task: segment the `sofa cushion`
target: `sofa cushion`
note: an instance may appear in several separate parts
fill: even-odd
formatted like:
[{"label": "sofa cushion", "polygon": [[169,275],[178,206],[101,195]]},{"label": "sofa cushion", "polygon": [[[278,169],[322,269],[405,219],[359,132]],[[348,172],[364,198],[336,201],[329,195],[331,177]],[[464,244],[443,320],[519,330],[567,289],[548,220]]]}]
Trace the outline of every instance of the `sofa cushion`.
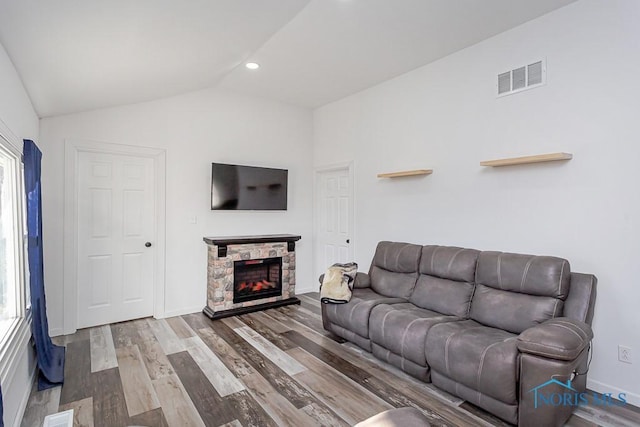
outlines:
[{"label": "sofa cushion", "polygon": [[381,295],[408,299],[414,288],[418,274],[418,267],[420,259],[422,247],[418,245],[404,243],[388,242],[383,241],[378,244],[369,273],[371,282],[371,288]]},{"label": "sofa cushion", "polygon": [[352,297],[348,303],[344,304],[327,304],[325,313],[329,321],[346,329],[352,331],[365,338],[369,338],[369,319],[371,311],[376,305],[383,304],[392,304],[398,302],[405,302],[406,300],[399,298],[392,298],[381,295],[369,288],[359,288],[353,290]]},{"label": "sofa cushion", "polygon": [[508,404],[516,403],[518,395],[518,363],[517,336],[506,331],[482,325],[472,320],[442,323],[433,326],[428,332],[426,342],[426,359],[432,370],[466,386]]},{"label": "sofa cushion", "polygon": [[476,267],[478,256],[480,251],[472,249],[445,246],[427,245],[422,248],[422,254],[419,269],[420,274],[424,274],[437,277],[463,282],[473,282],[475,278]]},{"label": "sofa cushion", "polygon": [[570,284],[570,266],[568,261],[561,258],[489,251],[484,251],[479,254],[476,272],[476,282],[499,289],[532,295],[553,297],[565,300],[568,293]]},{"label": "sofa cushion", "polygon": [[518,334],[529,328],[561,315],[562,311],[562,301],[551,297],[539,297],[508,291],[499,290],[483,285],[477,285],[471,305],[470,318],[489,326],[495,327]]},{"label": "sofa cushion", "polygon": [[419,277],[409,301],[419,307],[435,311],[440,313],[464,318],[468,317],[469,308],[474,288],[474,281],[476,264],[479,251],[455,247],[435,246],[423,246],[419,270]]},{"label": "sofa cushion", "polygon": [[458,317],[445,315],[417,307],[410,303],[389,304],[381,304],[372,309],[369,324],[369,333],[371,341],[392,352],[417,364],[426,367],[425,344],[427,332],[433,325],[443,322],[459,320]]},{"label": "sofa cushion", "polygon": [[471,303],[470,318],[486,325],[518,333],[554,317],[562,315],[563,305],[569,291],[570,281],[570,267],[568,261],[561,258],[496,252],[481,252],[478,259],[476,274],[476,289]]}]

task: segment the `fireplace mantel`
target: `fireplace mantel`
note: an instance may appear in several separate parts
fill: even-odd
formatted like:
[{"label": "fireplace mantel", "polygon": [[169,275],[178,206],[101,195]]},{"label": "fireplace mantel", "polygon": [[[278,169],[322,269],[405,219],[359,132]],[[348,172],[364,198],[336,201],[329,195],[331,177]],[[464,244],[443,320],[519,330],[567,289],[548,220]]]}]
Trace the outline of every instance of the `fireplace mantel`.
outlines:
[{"label": "fireplace mantel", "polygon": [[214,245],[218,247],[218,257],[226,257],[227,245],[239,245],[264,243],[286,242],[288,247],[288,251],[292,252],[295,251],[295,242],[301,239],[301,236],[289,234],[275,234],[271,235],[258,235],[236,236],[204,237],[203,241],[209,245]]},{"label": "fireplace mantel", "polygon": [[273,234],[271,235],[258,235],[236,236],[208,237],[204,237],[203,239],[206,243],[216,245],[246,244],[253,243],[289,242],[294,242],[300,240],[302,236],[289,234]]}]

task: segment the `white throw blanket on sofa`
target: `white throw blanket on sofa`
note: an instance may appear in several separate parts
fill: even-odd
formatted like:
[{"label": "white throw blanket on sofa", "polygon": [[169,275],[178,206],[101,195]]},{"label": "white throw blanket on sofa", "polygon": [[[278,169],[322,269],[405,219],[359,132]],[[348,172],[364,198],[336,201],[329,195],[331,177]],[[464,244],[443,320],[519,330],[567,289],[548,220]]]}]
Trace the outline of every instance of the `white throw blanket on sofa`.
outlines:
[{"label": "white throw blanket on sofa", "polygon": [[320,291],[320,299],[322,303],[334,303],[339,304],[348,303],[351,298],[354,282],[358,267],[356,263],[351,263],[341,264],[337,263],[331,266],[327,271],[324,276]]}]

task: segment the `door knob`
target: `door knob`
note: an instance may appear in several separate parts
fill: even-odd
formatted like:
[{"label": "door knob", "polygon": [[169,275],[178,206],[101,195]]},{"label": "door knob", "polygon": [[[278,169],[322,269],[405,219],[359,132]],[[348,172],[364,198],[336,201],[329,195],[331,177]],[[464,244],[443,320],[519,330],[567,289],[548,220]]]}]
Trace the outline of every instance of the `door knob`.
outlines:
[{"label": "door knob", "polygon": [[350,239],[346,239],[346,243],[349,244],[350,243]]},{"label": "door knob", "polygon": [[152,246],[151,242],[146,242],[145,244],[145,248],[146,246],[147,248]]}]

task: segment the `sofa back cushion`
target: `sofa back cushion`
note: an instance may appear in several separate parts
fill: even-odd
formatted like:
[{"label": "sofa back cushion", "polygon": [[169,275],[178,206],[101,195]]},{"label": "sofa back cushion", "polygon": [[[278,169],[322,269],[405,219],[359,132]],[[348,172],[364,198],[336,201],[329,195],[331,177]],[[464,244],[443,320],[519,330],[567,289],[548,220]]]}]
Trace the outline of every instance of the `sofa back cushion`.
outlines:
[{"label": "sofa back cushion", "polygon": [[468,317],[469,308],[474,288],[474,282],[477,260],[479,251],[472,249],[466,249],[457,247],[435,246],[431,245],[422,247],[422,254],[419,269],[419,277],[410,300],[416,306],[448,315],[452,315],[464,318]]},{"label": "sofa back cushion", "polygon": [[369,273],[371,281],[371,288],[376,292],[385,296],[392,297],[409,298],[414,288],[418,274],[418,267],[420,259],[422,246],[413,244],[383,241],[378,244]]},{"label": "sofa back cushion", "polygon": [[484,251],[479,254],[476,272],[476,289],[471,302],[470,318],[486,325],[517,333],[550,319],[562,315],[564,301],[568,295],[570,283],[570,266],[567,260],[554,257]]}]

